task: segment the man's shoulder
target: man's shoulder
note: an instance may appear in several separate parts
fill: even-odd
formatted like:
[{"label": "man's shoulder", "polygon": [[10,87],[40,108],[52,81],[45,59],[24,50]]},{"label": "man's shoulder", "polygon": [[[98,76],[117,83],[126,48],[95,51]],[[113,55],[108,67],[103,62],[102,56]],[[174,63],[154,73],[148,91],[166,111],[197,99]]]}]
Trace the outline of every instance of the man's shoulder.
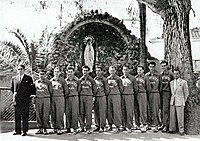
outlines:
[{"label": "man's shoulder", "polygon": [[186,83],[188,82],[184,79],[180,78],[180,80],[182,83]]},{"label": "man's shoulder", "polygon": [[24,74],[24,77],[31,79],[33,78],[29,75],[28,74]]}]

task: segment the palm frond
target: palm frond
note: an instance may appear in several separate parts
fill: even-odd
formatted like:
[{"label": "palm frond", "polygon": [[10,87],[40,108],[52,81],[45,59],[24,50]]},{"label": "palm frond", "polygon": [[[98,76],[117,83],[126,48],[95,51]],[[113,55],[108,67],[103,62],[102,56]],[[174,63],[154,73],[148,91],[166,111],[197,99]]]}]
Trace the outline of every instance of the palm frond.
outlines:
[{"label": "palm frond", "polygon": [[16,29],[16,31],[12,30],[9,30],[10,33],[15,35],[16,38],[17,36],[17,38],[20,42],[24,48],[26,52],[28,57],[30,58],[29,45],[29,44],[26,37],[25,36],[21,31],[20,29]]},{"label": "palm frond", "polygon": [[9,41],[4,41],[0,42],[2,45],[8,47],[11,51],[15,52],[18,56],[25,57],[25,55],[20,47],[21,46],[16,45],[13,43]]}]

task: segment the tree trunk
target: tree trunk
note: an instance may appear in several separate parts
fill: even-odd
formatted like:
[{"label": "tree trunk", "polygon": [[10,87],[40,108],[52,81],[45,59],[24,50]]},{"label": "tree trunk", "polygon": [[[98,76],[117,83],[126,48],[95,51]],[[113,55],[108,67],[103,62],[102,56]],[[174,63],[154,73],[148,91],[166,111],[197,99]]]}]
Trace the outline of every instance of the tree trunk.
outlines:
[{"label": "tree trunk", "polygon": [[[185,125],[186,133],[192,134],[197,133],[199,133],[199,116],[196,115],[199,111],[199,106],[195,106],[191,105],[194,101],[192,100],[196,99],[195,96],[197,93],[196,89],[194,85],[194,80],[192,58],[191,50],[191,46],[189,32],[189,12],[186,11],[177,5],[177,7],[175,8],[171,8],[168,12],[163,19],[164,19],[163,32],[164,36],[165,50],[165,58],[169,63],[173,69],[178,67],[179,68],[181,72],[181,76],[186,80],[187,80],[189,86],[190,94],[189,98],[188,98],[185,110],[186,111],[185,118]],[[176,10],[179,9],[179,11]]]},{"label": "tree trunk", "polygon": [[140,13],[139,11],[140,25],[140,61],[141,65],[143,65],[145,69],[145,72],[147,72],[147,50],[145,42],[146,42],[146,5],[139,2],[139,9]]},{"label": "tree trunk", "polygon": [[158,0],[160,1],[154,0],[137,0],[141,2],[142,2],[151,8],[154,13],[160,14],[164,21],[163,30],[165,49],[165,59],[168,60],[172,68],[178,67],[179,68],[181,72],[181,76],[188,82],[189,90],[190,94],[187,100],[185,108],[185,132],[188,134],[199,134],[200,132],[200,105],[199,103],[200,99],[199,99],[197,87],[195,85],[195,78],[193,74],[193,69],[190,38],[189,27],[189,15],[191,8],[191,1],[189,0]]}]

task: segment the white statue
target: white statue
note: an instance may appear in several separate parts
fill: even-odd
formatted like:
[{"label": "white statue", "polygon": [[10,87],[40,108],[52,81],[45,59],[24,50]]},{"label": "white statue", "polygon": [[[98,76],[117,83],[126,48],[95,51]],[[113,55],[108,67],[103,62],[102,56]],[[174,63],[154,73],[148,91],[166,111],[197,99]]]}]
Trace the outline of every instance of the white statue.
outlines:
[{"label": "white statue", "polygon": [[90,71],[92,71],[94,62],[94,49],[92,45],[94,42],[94,41],[93,37],[89,35],[90,36],[86,36],[84,40],[84,41],[86,45],[84,53],[84,57],[85,65],[87,65],[90,69]]}]

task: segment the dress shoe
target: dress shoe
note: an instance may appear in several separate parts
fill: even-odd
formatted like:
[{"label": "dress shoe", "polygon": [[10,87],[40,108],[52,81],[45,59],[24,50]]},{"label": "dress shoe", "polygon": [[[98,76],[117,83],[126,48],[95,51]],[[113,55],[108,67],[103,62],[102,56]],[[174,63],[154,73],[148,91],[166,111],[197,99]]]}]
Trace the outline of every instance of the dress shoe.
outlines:
[{"label": "dress shoe", "polygon": [[20,135],[25,136],[27,136],[27,134],[28,133],[24,132]]},{"label": "dress shoe", "polygon": [[180,132],[178,133],[182,136],[184,136],[184,132]]},{"label": "dress shoe", "polygon": [[168,131],[169,134],[175,134],[177,132],[175,131]]},{"label": "dress shoe", "polygon": [[66,134],[67,133],[72,133],[70,129],[71,128],[67,128]]},{"label": "dress shoe", "polygon": [[167,132],[168,129],[165,125],[162,130],[162,132]]},{"label": "dress shoe", "polygon": [[43,133],[42,129],[40,129],[34,134],[43,134]]},{"label": "dress shoe", "polygon": [[13,135],[21,135],[21,132],[14,132]]}]

